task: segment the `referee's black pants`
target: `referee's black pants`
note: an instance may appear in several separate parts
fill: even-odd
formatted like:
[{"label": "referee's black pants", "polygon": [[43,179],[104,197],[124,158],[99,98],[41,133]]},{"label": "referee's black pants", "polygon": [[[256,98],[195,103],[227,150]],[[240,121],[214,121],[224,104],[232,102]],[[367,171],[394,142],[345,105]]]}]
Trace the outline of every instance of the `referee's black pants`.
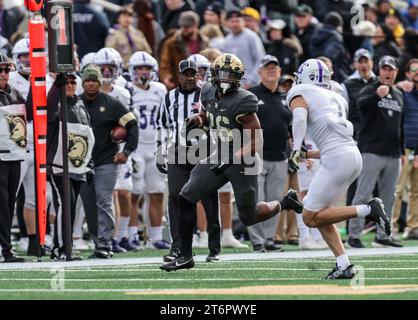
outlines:
[{"label": "referee's black pants", "polygon": [[[188,223],[191,228],[195,228],[197,221],[197,210],[196,205],[193,205],[191,218],[186,221],[181,218],[181,201],[180,192],[189,179],[190,173],[195,165],[185,164],[186,165],[168,164],[168,187],[169,193],[168,208],[170,231],[172,239],[172,250],[181,251],[181,232],[180,223]],[[206,213],[209,250],[211,254],[219,254],[221,250],[220,239],[219,206],[218,208],[218,192],[216,191],[201,199]]]},{"label": "referee's black pants", "polygon": [[11,231],[18,185],[20,177],[20,161],[0,161],[0,244],[2,248],[2,253],[4,257],[9,256],[12,248],[11,243]]}]

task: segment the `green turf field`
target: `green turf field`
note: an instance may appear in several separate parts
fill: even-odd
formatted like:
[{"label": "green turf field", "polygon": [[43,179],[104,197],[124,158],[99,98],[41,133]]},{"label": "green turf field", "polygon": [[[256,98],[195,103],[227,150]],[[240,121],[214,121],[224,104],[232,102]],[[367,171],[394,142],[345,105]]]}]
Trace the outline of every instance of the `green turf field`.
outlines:
[{"label": "green turf field", "polygon": [[[356,281],[326,281],[321,279],[334,266],[334,260],[330,257],[280,259],[281,253],[271,253],[261,259],[256,257],[248,260],[222,261],[215,263],[197,262],[195,269],[178,271],[169,273],[159,270],[157,263],[136,264],[113,266],[100,265],[87,267],[66,267],[66,263],[56,263],[50,269],[47,263],[39,263],[44,269],[14,270],[0,270],[0,299],[165,299],[278,299],[418,299],[418,254],[401,254],[362,256],[351,256],[351,262],[360,268]],[[155,250],[145,250],[139,253],[117,255],[118,261],[124,258],[160,256],[163,252]],[[224,253],[250,252],[250,249],[229,250]],[[407,241],[406,245],[417,246],[417,241]],[[195,253],[202,256],[207,250],[199,249]],[[286,246],[287,251],[296,250],[295,247]],[[367,245],[371,241],[371,237],[367,236]]]}]

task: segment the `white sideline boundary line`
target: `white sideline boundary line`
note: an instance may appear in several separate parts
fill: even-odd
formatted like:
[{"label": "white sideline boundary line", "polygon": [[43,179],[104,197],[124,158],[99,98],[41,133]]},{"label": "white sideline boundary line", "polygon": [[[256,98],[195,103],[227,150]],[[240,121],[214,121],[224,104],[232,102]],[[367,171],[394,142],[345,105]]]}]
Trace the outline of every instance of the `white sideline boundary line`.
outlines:
[{"label": "white sideline boundary line", "polygon": [[[193,268],[193,272],[223,271],[291,271],[329,271],[329,268],[318,268],[314,266],[310,268],[300,268],[266,267],[222,267],[204,268],[200,267],[196,268]],[[69,268],[65,269],[65,273],[71,274],[72,273],[83,273],[88,272],[99,273],[118,272],[122,273],[127,272],[160,272],[159,268],[143,268],[140,267],[136,268],[123,268],[101,269],[87,269],[83,268],[73,269]],[[418,270],[418,267],[384,267],[380,268],[370,267],[364,267],[364,271],[414,271]],[[38,272],[52,272],[49,270],[32,270]],[[9,280],[9,278],[0,278],[0,282],[1,281]],[[360,266],[357,263],[356,266]],[[29,278],[33,280],[33,277]]]},{"label": "white sideline boundary line", "polygon": [[[273,277],[275,278],[155,278],[151,279],[139,278],[117,278],[107,279],[99,278],[76,279],[72,278],[70,279],[66,278],[61,280],[64,282],[116,282],[154,282],[152,281],[161,282],[179,282],[183,283],[199,281],[202,282],[218,282],[222,281],[241,282],[268,281],[266,282],[285,281],[300,281],[321,280],[321,277],[286,277],[280,278]],[[364,279],[369,281],[370,280],[380,281],[385,280],[389,281],[396,280],[418,280],[418,278],[404,277],[365,277]],[[39,282],[43,281],[48,282],[57,280],[53,278],[17,278],[11,280],[14,281],[20,281]],[[5,280],[10,281],[10,279],[2,279]],[[9,290],[7,289],[0,289],[1,290]]]},{"label": "white sideline boundary line", "polygon": [[[78,261],[62,262],[38,262],[16,263],[7,264],[5,263],[0,264],[0,270],[42,270],[56,268],[105,267],[135,265],[162,264],[162,257],[145,257],[143,258],[130,258],[108,259],[98,260],[100,259]],[[331,250],[315,250],[313,251],[303,251],[259,253],[239,253],[225,254],[221,255],[221,261],[240,261],[245,260],[249,261],[266,260],[279,261],[283,259],[303,259],[326,258],[333,258]],[[377,256],[386,255],[418,254],[418,247],[404,247],[400,248],[375,248],[353,249],[347,249],[346,254],[350,257]],[[196,262],[205,262],[206,255],[194,256]]]}]

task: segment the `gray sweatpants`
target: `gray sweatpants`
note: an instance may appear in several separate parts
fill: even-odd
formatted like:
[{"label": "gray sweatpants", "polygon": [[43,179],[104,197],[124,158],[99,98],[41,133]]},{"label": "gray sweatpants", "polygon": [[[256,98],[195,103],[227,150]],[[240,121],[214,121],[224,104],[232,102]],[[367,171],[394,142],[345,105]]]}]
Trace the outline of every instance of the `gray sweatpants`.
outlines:
[{"label": "gray sweatpants", "polygon": [[[93,236],[96,248],[104,248],[111,249],[111,243],[115,226],[115,222],[113,208],[113,192],[116,181],[116,173],[117,165],[112,163],[96,166],[94,168],[95,173],[93,182],[83,186],[81,193],[88,223],[90,221],[89,231],[93,233],[97,232],[97,237]],[[91,213],[96,211],[98,216],[95,216]],[[90,230],[91,226],[93,230]]]},{"label": "gray sweatpants", "polygon": [[[355,195],[352,202],[353,205],[365,204],[371,199],[373,190],[377,181],[380,196],[383,202],[389,221],[391,220],[393,206],[395,195],[397,181],[400,173],[400,158],[384,156],[368,153],[362,154],[363,163],[363,167],[357,182],[357,187]],[[365,218],[355,218],[350,220],[349,225],[349,238],[354,239],[360,239],[365,223]],[[389,238],[381,228],[377,226],[377,231],[376,238],[382,240]]]},{"label": "gray sweatpants", "polygon": [[[258,177],[258,202],[263,201],[272,201],[282,199],[287,179],[287,160],[281,161],[268,161],[264,160],[262,171]],[[275,216],[267,220],[248,227],[250,239],[253,245],[263,245],[267,239],[273,239],[274,237],[278,221],[279,215],[275,215]]]}]

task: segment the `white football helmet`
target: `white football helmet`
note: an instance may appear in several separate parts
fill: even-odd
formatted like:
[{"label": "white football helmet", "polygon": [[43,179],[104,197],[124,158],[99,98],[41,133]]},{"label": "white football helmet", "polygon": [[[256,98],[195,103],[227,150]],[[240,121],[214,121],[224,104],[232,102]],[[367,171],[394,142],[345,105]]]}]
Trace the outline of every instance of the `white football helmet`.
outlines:
[{"label": "white football helmet", "polygon": [[309,59],[299,66],[297,73],[295,73],[295,84],[311,84],[328,89],[332,88],[331,87],[331,78],[332,74],[326,64],[320,60],[316,59]]},{"label": "white football helmet", "polygon": [[197,66],[199,70],[199,74],[201,77],[203,82],[206,82],[208,79],[210,75],[210,69],[209,69],[211,65],[209,60],[205,57],[202,55],[198,54],[194,54],[190,56],[189,55],[188,59],[196,63]]},{"label": "white football helmet", "polygon": [[[156,79],[156,74],[158,74],[158,65],[157,60],[148,53],[144,51],[138,51],[133,54],[129,60],[128,66],[129,74],[133,83],[138,83],[145,84],[148,82]],[[147,66],[152,68],[150,73],[148,75],[144,74],[139,76],[135,70],[135,68],[142,66]]]},{"label": "white football helmet", "polygon": [[104,65],[110,65],[115,66],[115,70],[112,72],[105,72],[102,69],[102,78],[104,82],[111,83],[122,74],[122,68],[123,60],[121,56],[118,51],[113,48],[106,47],[99,50],[94,56],[93,63],[100,67]]},{"label": "white football helmet", "polygon": [[92,64],[95,56],[96,54],[95,52],[91,52],[86,54],[82,57],[82,58],[80,62],[80,71],[84,69],[87,65]]},{"label": "white football helmet", "polygon": [[30,53],[30,48],[29,39],[25,38],[18,41],[14,46],[12,52],[14,62],[16,66],[17,71],[20,73],[24,74],[29,75],[31,71],[30,62],[29,58],[25,61],[22,61],[21,56],[26,54],[29,55]]}]

